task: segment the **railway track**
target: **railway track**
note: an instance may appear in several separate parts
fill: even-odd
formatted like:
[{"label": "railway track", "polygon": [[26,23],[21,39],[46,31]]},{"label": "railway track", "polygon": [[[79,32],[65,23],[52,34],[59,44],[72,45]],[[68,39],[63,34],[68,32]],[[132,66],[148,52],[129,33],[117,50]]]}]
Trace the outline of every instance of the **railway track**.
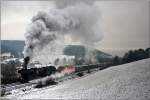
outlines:
[{"label": "railway track", "polygon": [[16,83],[15,83],[4,85],[3,84],[2,89],[4,89],[6,93],[9,93],[10,91],[23,88],[35,85],[35,82],[31,82],[22,84],[23,83],[18,82]]}]

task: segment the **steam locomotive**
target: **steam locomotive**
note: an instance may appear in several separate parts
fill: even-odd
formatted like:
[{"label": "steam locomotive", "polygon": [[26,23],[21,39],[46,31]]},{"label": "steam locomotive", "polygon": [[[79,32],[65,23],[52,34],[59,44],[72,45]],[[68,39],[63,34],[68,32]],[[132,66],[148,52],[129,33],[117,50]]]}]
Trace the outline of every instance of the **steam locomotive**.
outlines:
[{"label": "steam locomotive", "polygon": [[44,66],[40,68],[32,68],[24,69],[24,68],[18,71],[18,73],[22,74],[21,75],[20,81],[22,82],[26,82],[30,80],[42,77],[48,76],[56,72],[56,68],[53,66]]},{"label": "steam locomotive", "polygon": [[39,68],[27,68],[27,65],[30,59],[31,58],[28,57],[24,58],[24,61],[23,68],[19,70],[18,69],[18,74],[19,72],[21,76],[19,80],[21,81],[19,82],[29,82],[27,81],[42,77],[48,76],[55,73],[56,71],[56,70],[55,66],[49,65],[45,65],[44,67],[44,65]]}]

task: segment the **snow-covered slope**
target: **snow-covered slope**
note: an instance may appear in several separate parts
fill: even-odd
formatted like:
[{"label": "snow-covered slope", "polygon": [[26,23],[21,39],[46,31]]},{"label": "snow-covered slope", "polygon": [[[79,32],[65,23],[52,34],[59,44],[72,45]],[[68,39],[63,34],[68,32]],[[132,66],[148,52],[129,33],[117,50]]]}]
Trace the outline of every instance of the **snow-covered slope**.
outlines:
[{"label": "snow-covered slope", "polygon": [[39,99],[50,99],[48,98],[55,99],[91,99],[110,100],[150,100],[150,59],[146,59],[144,60],[143,60],[127,64],[116,66],[97,72],[86,77],[82,77],[78,79],[70,80],[56,86],[43,88],[36,91],[31,91],[28,93],[20,95],[15,96],[13,95],[8,96],[9,98],[28,99],[38,98]]}]

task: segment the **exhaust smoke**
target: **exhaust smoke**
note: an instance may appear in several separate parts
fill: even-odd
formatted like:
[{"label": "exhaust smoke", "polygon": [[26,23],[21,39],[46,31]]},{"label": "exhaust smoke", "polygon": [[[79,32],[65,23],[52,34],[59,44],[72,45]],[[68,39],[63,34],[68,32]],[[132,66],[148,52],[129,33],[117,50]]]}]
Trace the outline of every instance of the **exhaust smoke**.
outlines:
[{"label": "exhaust smoke", "polygon": [[46,61],[43,63],[49,63],[49,62],[53,63],[55,62],[50,60],[56,55],[62,54],[63,49],[65,44],[64,42],[65,40],[65,36],[69,37],[71,41],[75,41],[87,46],[94,46],[94,44],[100,41],[103,37],[103,36],[100,32],[98,23],[99,13],[98,9],[94,3],[95,2],[85,2],[76,0],[72,0],[66,1],[68,0],[64,0],[60,1],[56,1],[55,3],[56,5],[56,9],[52,9],[48,12],[39,11],[32,19],[32,21],[27,28],[25,35],[26,38],[25,45],[23,53],[24,53],[24,58],[28,57],[31,59],[37,59],[41,61]]}]

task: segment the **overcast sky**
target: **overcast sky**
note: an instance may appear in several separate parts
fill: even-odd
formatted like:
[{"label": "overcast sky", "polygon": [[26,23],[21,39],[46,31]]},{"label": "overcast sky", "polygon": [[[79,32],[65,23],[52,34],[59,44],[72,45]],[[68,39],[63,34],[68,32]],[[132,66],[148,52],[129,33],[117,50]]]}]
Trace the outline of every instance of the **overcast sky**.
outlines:
[{"label": "overcast sky", "polygon": [[[101,31],[104,35],[104,36],[103,40],[99,43],[95,46],[99,49],[125,49],[144,48],[149,47],[150,32],[149,31],[149,14],[149,3],[145,1],[97,1],[96,4],[100,10],[101,12],[100,21],[100,25]],[[3,1],[1,4],[1,39],[14,40],[24,40],[24,34],[27,26],[30,22],[31,18],[39,11],[50,11],[48,10],[56,7],[52,1]]]}]

